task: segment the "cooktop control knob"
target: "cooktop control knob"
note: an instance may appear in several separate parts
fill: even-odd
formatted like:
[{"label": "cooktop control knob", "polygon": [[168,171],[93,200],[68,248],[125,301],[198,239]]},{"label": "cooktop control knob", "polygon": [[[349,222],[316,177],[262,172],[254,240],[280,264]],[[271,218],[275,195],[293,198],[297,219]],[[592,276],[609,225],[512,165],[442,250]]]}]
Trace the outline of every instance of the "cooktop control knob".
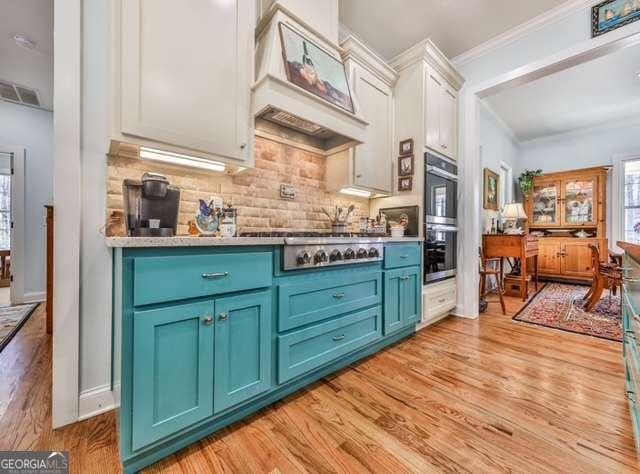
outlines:
[{"label": "cooktop control knob", "polygon": [[355,257],[355,253],[353,249],[349,248],[344,252],[344,259],[347,260],[354,259]]},{"label": "cooktop control knob", "polygon": [[374,247],[373,247],[369,249],[368,253],[368,257],[371,258],[375,258],[379,256],[379,250]]},{"label": "cooktop control knob", "polygon": [[297,264],[300,265],[304,265],[309,264],[311,260],[309,255],[306,251],[302,251],[298,254],[297,259]]},{"label": "cooktop control knob", "polygon": [[360,248],[357,253],[357,258],[367,258],[368,256],[367,250],[363,248]]},{"label": "cooktop control knob", "polygon": [[339,261],[343,259],[342,253],[339,250],[335,249],[331,252],[331,253],[329,257],[330,262],[334,262]]},{"label": "cooktop control knob", "polygon": [[324,250],[319,250],[315,253],[314,258],[314,262],[317,264],[323,263],[327,262],[328,258],[327,255]]}]

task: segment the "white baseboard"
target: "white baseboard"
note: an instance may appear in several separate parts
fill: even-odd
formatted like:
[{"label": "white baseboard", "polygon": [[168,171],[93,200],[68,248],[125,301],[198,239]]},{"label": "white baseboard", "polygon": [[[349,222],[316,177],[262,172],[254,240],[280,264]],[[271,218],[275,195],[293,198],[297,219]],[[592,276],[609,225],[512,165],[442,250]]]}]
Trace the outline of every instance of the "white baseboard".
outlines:
[{"label": "white baseboard", "polygon": [[28,303],[37,303],[44,302],[46,299],[46,292],[34,292],[30,293],[25,293],[23,297],[23,301],[25,304]]},{"label": "white baseboard", "polygon": [[81,421],[109,411],[115,408],[115,401],[113,392],[109,383],[105,385],[82,391],[79,398],[79,415],[78,420]]}]

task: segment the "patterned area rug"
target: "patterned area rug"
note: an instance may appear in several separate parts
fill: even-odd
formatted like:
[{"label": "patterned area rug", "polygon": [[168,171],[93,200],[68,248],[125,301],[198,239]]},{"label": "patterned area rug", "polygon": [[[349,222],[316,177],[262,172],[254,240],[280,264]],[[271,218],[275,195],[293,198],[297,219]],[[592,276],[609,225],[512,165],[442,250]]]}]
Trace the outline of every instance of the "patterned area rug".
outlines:
[{"label": "patterned area rug", "polygon": [[589,289],[585,286],[557,283],[549,283],[541,290],[530,301],[513,319],[515,320],[616,341],[622,342],[622,320],[620,299],[619,295],[609,298],[609,294],[606,290],[601,299],[591,312],[584,311],[582,299]]},{"label": "patterned area rug", "polygon": [[39,304],[23,304],[25,305],[6,306],[0,307],[0,351],[2,351],[21,327],[28,319],[38,305]]}]

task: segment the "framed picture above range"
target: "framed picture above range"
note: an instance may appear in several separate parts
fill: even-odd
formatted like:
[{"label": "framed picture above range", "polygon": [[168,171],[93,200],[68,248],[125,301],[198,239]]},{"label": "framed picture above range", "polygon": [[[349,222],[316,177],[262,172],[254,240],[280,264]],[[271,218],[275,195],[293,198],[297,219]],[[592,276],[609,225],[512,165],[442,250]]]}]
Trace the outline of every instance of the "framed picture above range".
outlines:
[{"label": "framed picture above range", "polygon": [[301,34],[280,21],[279,26],[284,63],[288,81],[317,96],[354,114],[354,107],[348,83],[344,64],[338,59],[306,38]]}]

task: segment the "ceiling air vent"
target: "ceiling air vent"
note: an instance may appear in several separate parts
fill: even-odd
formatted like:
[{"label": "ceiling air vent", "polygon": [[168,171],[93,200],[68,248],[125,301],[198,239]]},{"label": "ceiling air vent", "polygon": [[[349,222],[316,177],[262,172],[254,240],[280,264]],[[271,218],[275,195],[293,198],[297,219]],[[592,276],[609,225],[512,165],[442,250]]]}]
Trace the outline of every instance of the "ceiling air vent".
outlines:
[{"label": "ceiling air vent", "polygon": [[40,102],[37,91],[19,86],[15,86],[16,89],[20,97],[22,102],[27,105],[35,106],[36,107],[40,107]]},{"label": "ceiling air vent", "polygon": [[39,96],[37,91],[29,88],[5,81],[0,81],[0,97],[5,100],[33,107],[41,107]]}]

